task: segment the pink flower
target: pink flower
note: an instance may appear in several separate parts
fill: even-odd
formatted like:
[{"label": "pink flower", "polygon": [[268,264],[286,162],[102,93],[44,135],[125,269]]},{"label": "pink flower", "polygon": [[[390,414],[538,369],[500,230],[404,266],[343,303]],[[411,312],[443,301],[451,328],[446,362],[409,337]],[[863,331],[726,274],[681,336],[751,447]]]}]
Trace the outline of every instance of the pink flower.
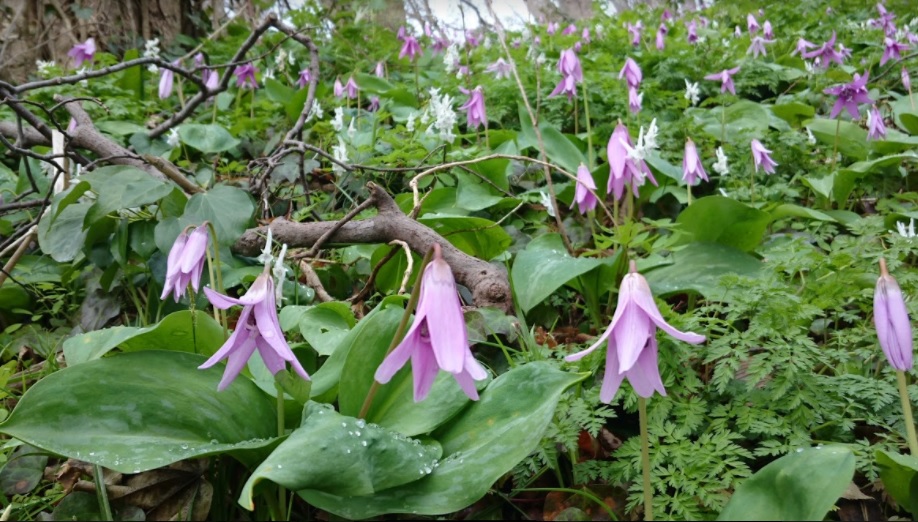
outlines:
[{"label": "pink flower", "polygon": [[752,38],[750,47],[748,49],[746,54],[753,54],[753,58],[757,58],[760,55],[764,56],[767,55],[765,44],[770,44],[774,42],[773,40],[767,40],[760,36],[756,36]]},{"label": "pink flower", "polygon": [[577,83],[582,82],[583,78],[581,63],[576,53],[573,49],[568,49],[561,52],[558,64],[558,69],[561,74],[565,76],[573,76]]},{"label": "pink flower", "polygon": [[628,86],[635,88],[639,86],[642,80],[642,72],[639,66],[632,58],[627,57],[625,63],[618,76],[619,79],[625,78]]},{"label": "pink flower", "polygon": [[586,27],[582,30],[581,37],[581,41],[586,44],[587,44],[591,43],[591,38],[590,31],[588,27]]},{"label": "pink flower", "polygon": [[469,130],[476,129],[483,124],[487,129],[487,119],[483,94],[481,86],[477,86],[476,88],[470,91],[460,87],[460,91],[469,96],[469,98],[464,105],[460,106],[459,109],[467,111],[467,126]]},{"label": "pink flower", "polygon": [[839,65],[843,65],[844,55],[835,50],[836,34],[833,30],[832,37],[816,50],[804,53],[803,54],[803,58],[818,58],[819,63],[826,69],[828,69],[831,62],[835,62]]},{"label": "pink flower", "polygon": [[411,358],[414,386],[414,401],[419,402],[426,398],[440,369],[452,373],[462,390],[474,401],[479,397],[473,381],[485,379],[488,373],[473,356],[469,347],[466,328],[454,276],[447,262],[442,258],[440,246],[435,243],[433,260],[427,265],[421,278],[420,296],[413,323],[403,340],[384,360],[376,371],[375,380],[385,385]]},{"label": "pink flower", "polygon": [[343,85],[340,81],[340,78],[336,78],[333,88],[333,92],[335,97],[340,98],[344,95],[345,90]]},{"label": "pink flower", "polygon": [[554,35],[557,31],[560,25],[556,22],[549,22],[546,27],[546,31],[548,35]]},{"label": "pink flower", "polygon": [[774,39],[774,34],[772,26],[770,21],[766,20],[763,25],[763,35],[766,39],[770,40]]},{"label": "pink flower", "polygon": [[399,54],[399,60],[407,56],[409,61],[413,61],[417,56],[421,54],[421,49],[417,39],[412,36],[405,36],[404,43]]},{"label": "pink flower", "polygon": [[751,143],[752,152],[756,173],[760,167],[768,174],[773,174],[775,171],[774,167],[778,165],[770,156],[771,150],[766,149],[759,140],[753,139]]},{"label": "pink flower", "polygon": [[705,76],[705,79],[713,81],[722,81],[721,91],[722,93],[729,91],[735,95],[735,87],[732,78],[739,70],[739,66],[730,69],[726,69],[720,72]]},{"label": "pink flower", "polygon": [[792,56],[796,54],[801,54],[802,57],[807,51],[807,49],[811,48],[816,47],[816,44],[808,41],[801,37],[798,40],[794,50],[791,54]]},{"label": "pink flower", "polygon": [[629,155],[629,149],[633,151],[633,145],[627,129],[620,121],[610,138],[607,147],[607,153],[610,170],[610,174],[607,186],[607,194],[611,192],[616,200],[621,200],[626,183],[631,187],[634,195],[638,197],[638,188],[643,185],[646,179],[650,179],[653,184],[657,185],[656,181],[645,162]]},{"label": "pink flower", "polygon": [[880,65],[883,65],[891,59],[900,60],[902,51],[906,51],[910,48],[907,44],[902,44],[890,37],[886,37],[884,40],[884,52],[881,58]]},{"label": "pink flower", "polygon": [[465,31],[466,46],[474,48],[478,46],[480,42],[480,36],[469,30]]},{"label": "pink flower", "polygon": [[93,60],[96,49],[94,38],[89,38],[84,42],[76,45],[67,53],[73,60],[74,67],[80,67],[85,62],[90,62]]},{"label": "pink flower", "polygon": [[830,118],[834,118],[845,108],[854,120],[859,118],[858,104],[873,102],[869,97],[866,85],[869,75],[868,70],[862,77],[855,72],[854,79],[851,83],[837,86],[825,89],[823,93],[838,96],[830,115]]},{"label": "pink flower", "polygon": [[237,87],[243,88],[248,87],[254,89],[258,87],[255,75],[257,70],[252,63],[247,63],[236,68],[234,73],[237,78]]},{"label": "pink flower", "polygon": [[760,26],[755,17],[751,12],[747,16],[747,27],[749,34],[753,34],[759,30]]},{"label": "pink flower", "polygon": [[383,61],[378,61],[376,64],[374,71],[375,76],[379,78],[384,78],[385,76],[385,65]]},{"label": "pink flower", "polygon": [[[160,77],[158,93],[160,99],[166,99],[172,94],[175,73],[172,70],[164,68],[160,68]],[[178,59],[172,64],[178,66],[179,64]]]},{"label": "pink flower", "polygon": [[629,87],[628,91],[629,95],[629,109],[633,114],[637,114],[641,110],[642,104],[643,94],[638,92],[636,87]]},{"label": "pink flower", "polygon": [[218,88],[219,84],[219,74],[214,70],[205,69],[202,73],[202,79],[205,85],[208,90],[214,90]]},{"label": "pink flower", "polygon": [[300,71],[299,76],[296,83],[300,88],[305,88],[311,80],[311,73],[309,67],[307,67]]},{"label": "pink flower", "polygon": [[903,65],[901,72],[901,78],[904,89],[908,92],[911,92],[911,87],[910,76],[908,70]]},{"label": "pink flower", "polygon": [[495,62],[489,65],[485,70],[487,72],[494,73],[495,79],[508,78],[511,76],[512,70],[512,65],[501,58],[498,58]]},{"label": "pink flower", "polygon": [[574,76],[564,76],[554,89],[549,95],[550,98],[562,94],[566,94],[570,102],[577,93],[576,82]]},{"label": "pink flower", "polygon": [[888,274],[885,260],[881,258],[880,263],[881,274],[877,282],[874,297],[874,321],[880,345],[888,361],[893,368],[900,371],[909,371],[913,365],[913,352],[912,331],[904,298],[895,278]]},{"label": "pink flower", "polygon": [[884,139],[886,136],[887,130],[882,117],[876,105],[873,105],[867,114],[867,121],[868,131],[867,140],[873,140]]},{"label": "pink flower", "polygon": [[697,30],[697,22],[693,18],[687,25],[687,41],[692,44],[696,43],[698,39]]},{"label": "pink flower", "polygon": [[368,112],[374,112],[378,110],[380,105],[380,101],[379,97],[374,95],[370,97],[370,102],[367,108]]},{"label": "pink flower", "polygon": [[572,24],[571,24],[562,31],[562,35],[566,36],[574,34],[577,30],[577,29],[576,25]]},{"label": "pink flower", "polygon": [[215,365],[219,360],[227,359],[227,365],[217,391],[223,391],[238,375],[256,349],[270,372],[276,374],[285,368],[286,362],[290,362],[292,369],[305,380],[310,380],[308,375],[295,356],[286,341],[278,320],[273,279],[267,268],[258,277],[242,298],[233,298],[214,291],[209,288],[203,290],[214,308],[226,309],[234,305],[244,305],[233,333],[219,350],[198,368],[205,369]]},{"label": "pink flower", "polygon": [[631,42],[633,46],[640,46],[641,34],[643,27],[642,21],[639,21],[634,25],[627,23],[626,27],[632,38],[632,42]]},{"label": "pink flower", "polygon": [[668,31],[667,27],[663,24],[661,24],[658,29],[656,36],[655,43],[657,50],[663,50],[665,47],[665,42],[664,38]]},{"label": "pink flower", "polygon": [[658,369],[658,347],[656,336],[657,328],[682,341],[693,344],[699,344],[705,341],[705,336],[690,332],[678,331],[664,320],[655,302],[647,281],[636,270],[635,263],[631,260],[630,271],[622,280],[615,312],[608,328],[593,345],[585,350],[565,357],[566,362],[576,361],[591,353],[607,340],[606,366],[599,399],[605,403],[611,402],[624,379],[628,379],[638,396],[648,398],[656,391],[665,396],[666,392]]},{"label": "pink flower", "polygon": [[354,79],[352,75],[344,87],[344,88],[349,99],[356,99],[359,88]]},{"label": "pink flower", "polygon": [[683,180],[690,186],[694,185],[698,177],[708,182],[708,177],[699,157],[696,146],[692,140],[688,139],[685,145],[683,163]]},{"label": "pink flower", "polygon": [[574,199],[572,203],[571,208],[577,205],[581,214],[585,214],[589,211],[594,210],[597,205],[598,201],[594,193],[596,189],[595,182],[588,168],[582,163],[578,166]]},{"label": "pink flower", "polygon": [[442,52],[448,48],[450,44],[449,40],[442,36],[438,36],[434,38],[434,42],[431,48],[434,53],[438,53]]},{"label": "pink flower", "polygon": [[209,237],[207,223],[205,222],[189,234],[184,230],[179,234],[170,250],[167,260],[167,268],[163,291],[160,299],[164,301],[171,291],[175,302],[179,302],[190,284],[196,293],[199,289],[200,281],[204,265]]}]

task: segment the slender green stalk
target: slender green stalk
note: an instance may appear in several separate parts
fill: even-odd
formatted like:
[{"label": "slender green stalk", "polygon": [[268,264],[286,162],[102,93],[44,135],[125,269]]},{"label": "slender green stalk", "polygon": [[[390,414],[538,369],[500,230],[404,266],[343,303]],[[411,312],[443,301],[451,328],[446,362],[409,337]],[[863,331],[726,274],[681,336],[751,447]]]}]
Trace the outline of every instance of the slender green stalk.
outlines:
[{"label": "slender green stalk", "polygon": [[[277,391],[277,429],[279,437],[283,437],[285,434],[284,392],[281,386],[277,384],[275,384]],[[278,484],[278,507],[281,511],[282,519],[287,520],[287,514],[286,507],[287,503],[286,498],[286,489],[282,486]]]},{"label": "slender green stalk", "polygon": [[585,80],[581,83],[582,87],[584,101],[585,123],[587,138],[587,143],[588,147],[587,152],[587,164],[591,172],[593,168],[593,154],[594,154],[592,142],[591,123],[590,118],[588,94],[586,82]]},{"label": "slender green stalk", "polygon": [[103,521],[114,521],[108,497],[102,469],[98,464],[93,464],[93,471],[98,501]]},{"label": "slender green stalk", "polygon": [[[397,347],[407,329],[410,317],[419,299],[421,284],[420,277],[433,256],[433,247],[426,254],[419,268],[419,278],[413,289],[404,313],[386,353],[386,357]],[[374,380],[371,385],[357,418],[365,418],[372,404],[373,399],[378,391],[380,385],[378,381]]]},{"label": "slender green stalk", "polygon": [[726,111],[725,103],[725,99],[722,103],[721,124],[721,132],[722,130],[721,143],[725,145],[725,109]]},{"label": "slender green stalk", "polygon": [[755,172],[756,174],[755,158],[753,154],[752,160],[753,164],[752,163],[752,168],[750,172],[750,202],[754,203],[755,199]]},{"label": "slender green stalk", "polygon": [[912,456],[918,456],[918,436],[916,436],[916,430],[910,402],[907,390],[906,376],[904,371],[896,370],[898,389],[902,404],[908,444]]},{"label": "slender green stalk", "polygon": [[693,201],[692,192],[692,186],[688,184],[687,185],[687,205],[691,205],[692,201]]},{"label": "slender green stalk", "polygon": [[646,398],[638,397],[641,449],[641,456],[643,480],[644,520],[649,521],[654,521],[652,500],[653,494],[651,487],[649,445],[648,423],[646,402]]},{"label": "slender green stalk", "polygon": [[832,171],[834,174],[836,167],[837,161],[838,149],[840,130],[840,119],[837,119],[837,123],[836,127],[834,143],[832,159]]},{"label": "slender green stalk", "polygon": [[[213,246],[213,263],[210,265],[210,258],[208,253],[208,261],[211,268],[211,283],[216,285],[215,291],[219,293],[225,293],[222,277],[222,268],[219,252],[219,244],[217,240],[217,235],[215,227],[213,223],[208,221],[206,223],[209,228]],[[218,321],[222,324],[224,331],[224,338],[228,337],[228,327],[227,323],[226,312],[221,309]],[[215,274],[216,279],[213,278]]]}]

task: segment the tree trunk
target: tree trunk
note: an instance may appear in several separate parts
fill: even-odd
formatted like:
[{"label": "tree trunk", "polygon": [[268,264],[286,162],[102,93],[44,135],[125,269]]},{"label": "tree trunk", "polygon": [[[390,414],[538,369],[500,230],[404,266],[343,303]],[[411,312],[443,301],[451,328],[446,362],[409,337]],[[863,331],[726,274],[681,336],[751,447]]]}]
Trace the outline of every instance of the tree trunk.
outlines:
[{"label": "tree trunk", "polygon": [[74,45],[91,37],[95,38],[98,50],[120,53],[127,49],[142,46],[142,40],[159,38],[164,48],[180,34],[195,35],[196,28],[191,21],[190,14],[200,12],[202,0],[84,0],[77,9],[77,4],[60,0],[4,0],[0,9],[0,79],[15,83],[23,82],[34,69],[36,60],[53,60],[63,67],[70,65],[67,53]]}]

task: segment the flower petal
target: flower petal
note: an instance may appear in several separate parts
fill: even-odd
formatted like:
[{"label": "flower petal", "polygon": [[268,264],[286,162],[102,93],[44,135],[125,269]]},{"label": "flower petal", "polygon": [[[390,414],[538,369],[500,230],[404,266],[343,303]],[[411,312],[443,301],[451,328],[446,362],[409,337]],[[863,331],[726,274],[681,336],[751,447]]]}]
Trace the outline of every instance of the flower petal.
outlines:
[{"label": "flower petal", "polygon": [[655,338],[651,337],[647,346],[642,352],[637,362],[629,371],[625,372],[625,376],[629,381],[638,396],[645,398],[652,396],[654,391],[658,391],[661,395],[665,396],[666,394],[659,371],[658,362],[658,353],[657,342]]},{"label": "flower petal", "polygon": [[198,265],[205,256],[208,238],[207,230],[207,226],[199,226],[189,235],[188,240],[182,253],[180,269],[183,273],[190,273],[195,266]]},{"label": "flower petal", "polygon": [[423,301],[419,303],[418,316],[426,317],[433,353],[439,368],[454,374],[462,371],[465,359],[465,353],[469,351],[466,327],[453,274],[448,264],[443,259],[433,259],[425,270],[422,280]]},{"label": "flower petal", "polygon": [[217,352],[212,355],[207,361],[198,367],[198,369],[205,369],[211,367],[219,361],[227,357],[246,342],[252,334],[248,324],[252,309],[251,307],[245,307],[242,311],[238,320],[237,325],[233,332]]},{"label": "flower petal", "polygon": [[613,336],[618,352],[619,372],[627,372],[635,364],[648,342],[648,338],[654,336],[655,330],[647,314],[634,303],[627,303],[623,313],[613,332]]},{"label": "flower petal", "polygon": [[224,390],[239,374],[253,353],[256,347],[255,339],[248,337],[237,349],[229,354],[223,376],[218,386],[218,391]]},{"label": "flower petal", "polygon": [[205,287],[204,292],[210,302],[215,308],[222,309],[227,309],[235,305],[251,306],[250,304],[244,303],[241,299],[235,298],[221,294],[209,288]]},{"label": "flower petal", "polygon": [[468,371],[464,371],[453,375],[455,379],[465,394],[472,400],[479,400],[479,396],[472,377]]},{"label": "flower petal", "polygon": [[627,276],[636,275],[639,279],[637,284],[641,290],[635,292],[634,298],[635,302],[646,314],[655,325],[671,336],[688,343],[693,344],[700,344],[706,340],[705,336],[691,332],[683,332],[676,329],[667,323],[663,318],[653,299],[649,286],[644,278],[638,274],[630,274]]},{"label": "flower petal", "polygon": [[423,347],[412,352],[411,359],[414,387],[414,401],[419,402],[424,400],[428,394],[438,373],[439,369],[432,351],[429,347]]},{"label": "flower petal", "polygon": [[422,342],[420,338],[420,330],[417,329],[417,319],[416,322],[409,331],[396,348],[387,355],[378,368],[374,376],[375,380],[383,384],[389,382],[394,375],[406,364],[408,360],[415,351],[422,349]]},{"label": "flower petal", "polygon": [[625,375],[619,372],[618,355],[613,339],[610,339],[608,343],[605,371],[602,385],[600,393],[600,401],[609,404],[614,397],[621,385]]}]

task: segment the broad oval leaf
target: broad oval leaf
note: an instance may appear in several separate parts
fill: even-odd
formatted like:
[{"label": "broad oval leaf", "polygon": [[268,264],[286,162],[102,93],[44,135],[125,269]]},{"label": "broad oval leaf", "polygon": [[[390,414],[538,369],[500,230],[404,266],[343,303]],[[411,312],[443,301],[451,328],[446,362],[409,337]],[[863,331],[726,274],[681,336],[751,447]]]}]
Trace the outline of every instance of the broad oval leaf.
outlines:
[{"label": "broad oval leaf", "polygon": [[859,126],[853,123],[845,121],[821,118],[817,118],[809,122],[806,126],[819,141],[826,145],[834,147],[837,133],[838,139],[838,151],[845,155],[858,160],[863,160],[867,158],[868,152],[867,132]]},{"label": "broad oval leaf", "polygon": [[729,502],[717,520],[779,521],[784,520],[822,520],[851,482],[855,469],[855,458],[850,449],[839,445],[832,445],[797,450],[774,461],[764,467],[737,487]]},{"label": "broad oval leaf", "polygon": [[100,465],[124,473],[136,473],[164,466],[185,459],[230,452],[242,460],[251,461],[254,452],[275,442],[277,417],[274,401],[247,379],[239,378],[223,392],[216,392],[224,368],[222,364],[204,371],[196,368],[206,360],[204,356],[178,352],[144,351],[105,358],[67,368],[43,378],[26,392],[9,418],[0,425],[1,432],[53,453]]},{"label": "broad oval leaf", "polygon": [[537,305],[565,283],[600,265],[603,261],[593,258],[575,258],[570,256],[563,245],[560,236],[556,234],[546,234],[535,239],[528,244],[525,249],[517,254],[511,272],[514,289],[521,310],[525,313]]},{"label": "broad oval leaf", "polygon": [[366,496],[342,496],[311,489],[297,491],[299,495],[312,505],[348,519],[362,519],[389,513],[411,513],[425,515],[436,515],[454,512],[469,506],[485,495],[495,482],[537,447],[549,422],[562,392],[586,376],[564,372],[546,362],[535,362],[519,366],[498,377],[482,392],[480,400],[472,404],[455,420],[435,434],[446,456],[431,474],[421,480]]},{"label": "broad oval leaf", "polygon": [[678,216],[677,221],[681,226],[680,230],[690,234],[690,239],[683,242],[705,242],[718,243],[746,251],[752,251],[759,245],[768,225],[771,221],[771,216],[767,213],[732,199],[720,196],[708,196],[696,200]]},{"label": "broad oval leaf", "polygon": [[179,135],[183,143],[200,151],[206,153],[215,153],[230,150],[239,144],[239,140],[235,138],[222,126],[215,124],[193,124],[187,123],[179,126]]},{"label": "broad oval leaf", "polygon": [[645,276],[655,295],[664,296],[670,294],[691,291],[697,292],[709,300],[729,302],[734,299],[734,290],[718,283],[725,274],[735,274],[752,278],[757,277],[762,268],[762,263],[751,255],[732,247],[715,243],[693,243],[671,254],[672,263],[646,272]]}]

